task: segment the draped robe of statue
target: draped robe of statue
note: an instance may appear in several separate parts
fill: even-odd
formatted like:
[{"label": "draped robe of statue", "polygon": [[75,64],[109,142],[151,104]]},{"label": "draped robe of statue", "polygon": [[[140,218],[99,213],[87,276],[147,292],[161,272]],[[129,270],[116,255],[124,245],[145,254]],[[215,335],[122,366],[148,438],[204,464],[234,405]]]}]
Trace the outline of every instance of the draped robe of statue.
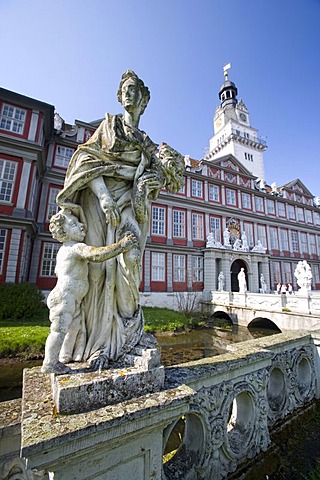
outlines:
[{"label": "draped robe of statue", "polygon": [[[82,303],[82,334],[67,336],[63,350],[66,357],[86,360],[102,356],[114,362],[123,354],[129,351],[138,343],[143,331],[143,315],[139,302],[139,286],[141,279],[141,260],[145,245],[149,224],[149,216],[148,201],[145,202],[146,218],[144,223],[139,224],[136,220],[133,207],[135,186],[139,177],[144,173],[157,169],[157,145],[153,143],[145,133],[138,129],[125,124],[123,115],[108,115],[88,142],[78,147],[71,160],[66,176],[64,187],[57,197],[58,204],[61,208],[76,204],[82,207],[87,225],[87,234],[84,242],[91,246],[100,246],[109,245],[119,240],[125,233],[132,232],[138,239],[138,247],[100,264],[89,264],[89,290]],[[106,218],[98,199],[87,184],[97,177],[102,177],[110,193],[120,212],[121,220],[119,226],[114,227],[106,223]],[[148,198],[155,199],[159,193],[159,189],[149,192]]]}]

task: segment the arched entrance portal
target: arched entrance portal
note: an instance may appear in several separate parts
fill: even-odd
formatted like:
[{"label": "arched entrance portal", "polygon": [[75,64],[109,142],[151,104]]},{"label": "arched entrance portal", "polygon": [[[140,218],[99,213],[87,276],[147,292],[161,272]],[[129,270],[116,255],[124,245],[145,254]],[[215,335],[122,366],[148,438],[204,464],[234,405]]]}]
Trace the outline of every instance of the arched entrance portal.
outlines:
[{"label": "arched entrance portal", "polygon": [[248,271],[246,263],[242,260],[238,259],[233,262],[231,266],[231,272],[230,270],[231,278],[231,291],[235,292],[239,292],[238,273],[239,273],[241,268],[244,268],[245,273],[246,277],[247,287],[248,292],[250,288],[248,281]]}]

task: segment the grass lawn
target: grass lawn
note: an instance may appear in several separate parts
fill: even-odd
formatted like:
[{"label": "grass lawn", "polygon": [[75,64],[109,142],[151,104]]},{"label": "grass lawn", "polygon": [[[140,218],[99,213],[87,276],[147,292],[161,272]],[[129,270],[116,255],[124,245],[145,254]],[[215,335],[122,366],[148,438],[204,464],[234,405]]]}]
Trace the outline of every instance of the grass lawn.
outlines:
[{"label": "grass lawn", "polygon": [[[50,325],[47,306],[43,305],[38,314],[27,320],[20,319],[18,320],[0,320],[0,358],[16,357],[27,358],[36,358],[43,357],[45,342],[49,333]],[[145,319],[145,331],[150,332],[179,331],[186,330],[193,327],[193,320],[185,316],[184,314],[167,309],[161,308],[143,307]]]}]

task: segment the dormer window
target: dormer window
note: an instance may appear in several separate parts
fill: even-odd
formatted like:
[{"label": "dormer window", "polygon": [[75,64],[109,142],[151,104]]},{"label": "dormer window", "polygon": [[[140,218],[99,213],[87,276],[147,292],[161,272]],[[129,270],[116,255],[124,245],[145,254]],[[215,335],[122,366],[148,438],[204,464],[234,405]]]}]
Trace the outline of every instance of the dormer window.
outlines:
[{"label": "dormer window", "polygon": [[21,109],[7,104],[3,104],[2,109],[0,120],[0,128],[17,134],[23,134],[24,127],[26,118],[26,110]]}]

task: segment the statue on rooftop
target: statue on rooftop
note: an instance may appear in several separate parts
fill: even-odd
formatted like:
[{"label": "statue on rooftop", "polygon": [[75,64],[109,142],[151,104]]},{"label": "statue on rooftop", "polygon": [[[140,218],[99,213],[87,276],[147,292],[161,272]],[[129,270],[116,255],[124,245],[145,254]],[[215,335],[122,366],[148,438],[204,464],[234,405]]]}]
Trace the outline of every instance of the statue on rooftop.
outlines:
[{"label": "statue on rooftop", "polygon": [[101,263],[88,263],[88,291],[83,300],[84,326],[86,334],[63,346],[64,362],[75,360],[75,351],[78,359],[88,360],[93,369],[104,368],[132,350],[140,341],[143,331],[144,322],[142,310],[139,301],[139,285],[141,281],[141,261],[145,246],[149,225],[150,201],[158,197],[161,188],[165,187],[171,192],[177,192],[183,184],[184,165],[182,156],[166,144],[159,148],[139,127],[139,121],[149,101],[150,92],[141,79],[131,70],[127,70],[122,76],[118,92],[118,99],[125,110],[124,115],[114,115],[108,114],[91,138],[84,144],[79,146],[71,159],[67,172],[64,187],[57,197],[57,203],[61,209],[72,208],[78,204],[83,210],[87,227],[84,242],[88,245],[97,247],[110,246],[121,241],[129,235],[136,239],[130,249]]}]

